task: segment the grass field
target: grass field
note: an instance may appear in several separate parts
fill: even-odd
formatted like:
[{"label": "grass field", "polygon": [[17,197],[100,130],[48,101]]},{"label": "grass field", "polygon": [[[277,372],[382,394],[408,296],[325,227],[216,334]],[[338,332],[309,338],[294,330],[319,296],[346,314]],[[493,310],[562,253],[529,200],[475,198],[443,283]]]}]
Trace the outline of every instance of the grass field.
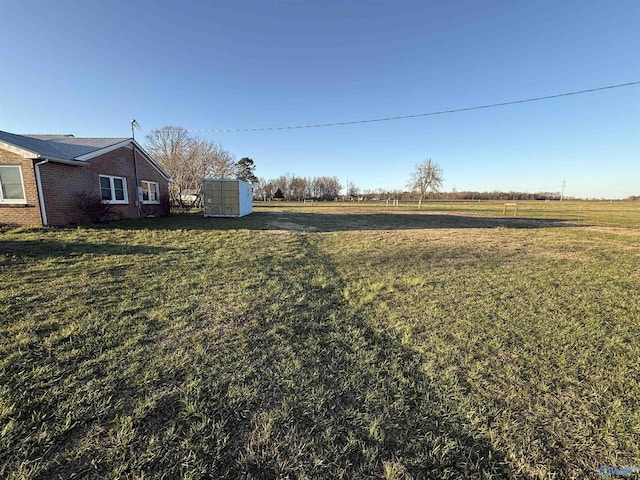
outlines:
[{"label": "grass field", "polygon": [[291,478],[558,478],[600,478],[600,466],[640,466],[640,202],[519,202],[518,218],[502,217],[503,201],[405,206],[271,203],[257,206],[254,214],[241,219],[218,219],[189,215],[116,222],[105,226],[58,229],[4,229],[0,238],[0,478]]}]

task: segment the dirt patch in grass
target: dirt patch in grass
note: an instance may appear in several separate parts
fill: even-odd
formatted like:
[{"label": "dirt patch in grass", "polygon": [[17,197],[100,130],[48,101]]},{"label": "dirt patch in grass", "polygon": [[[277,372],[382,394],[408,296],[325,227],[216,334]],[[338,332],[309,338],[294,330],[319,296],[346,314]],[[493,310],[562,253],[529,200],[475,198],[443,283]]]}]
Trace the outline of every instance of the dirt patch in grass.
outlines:
[{"label": "dirt patch in grass", "polygon": [[316,231],[318,227],[296,223],[291,221],[286,218],[280,218],[280,219],[267,222],[267,227],[270,229],[285,231]]}]

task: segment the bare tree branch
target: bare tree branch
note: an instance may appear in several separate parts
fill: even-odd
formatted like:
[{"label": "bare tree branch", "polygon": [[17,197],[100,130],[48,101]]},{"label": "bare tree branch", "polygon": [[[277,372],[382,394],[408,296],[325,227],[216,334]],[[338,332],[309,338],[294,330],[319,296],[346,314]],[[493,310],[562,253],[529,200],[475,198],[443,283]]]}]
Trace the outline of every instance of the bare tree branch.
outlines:
[{"label": "bare tree branch", "polygon": [[428,158],[423,162],[416,165],[414,170],[411,174],[410,179],[407,185],[410,190],[419,194],[419,208],[421,207],[422,201],[430,192],[437,193],[441,187],[444,180],[442,168],[430,158]]},{"label": "bare tree branch", "polygon": [[186,130],[180,127],[165,126],[151,131],[146,137],[148,151],[172,176],[174,180],[169,186],[171,204],[184,208],[200,206],[201,199],[202,181],[204,177],[229,178],[233,176],[235,171],[235,162],[231,154],[215,143],[195,137],[190,136]]}]

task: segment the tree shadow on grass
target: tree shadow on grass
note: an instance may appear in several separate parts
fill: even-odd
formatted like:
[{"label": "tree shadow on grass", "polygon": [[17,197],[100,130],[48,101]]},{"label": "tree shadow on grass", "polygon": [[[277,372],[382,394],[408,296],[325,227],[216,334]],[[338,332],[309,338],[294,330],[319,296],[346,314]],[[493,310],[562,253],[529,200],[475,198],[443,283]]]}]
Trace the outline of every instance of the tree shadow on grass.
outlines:
[{"label": "tree shadow on grass", "polygon": [[[466,420],[459,406],[455,386],[440,384],[423,373],[423,358],[386,328],[372,320],[366,307],[355,307],[344,297],[345,273],[315,243],[317,237],[303,234],[293,237],[294,251],[267,257],[259,264],[259,271],[275,272],[271,279],[279,288],[244,309],[233,310],[216,304],[176,330],[153,330],[154,340],[146,345],[144,371],[160,368],[154,385],[136,383],[127,360],[100,366],[111,369],[115,378],[131,378],[124,390],[107,382],[101,396],[115,395],[111,403],[123,405],[124,411],[132,411],[151,391],[167,391],[157,403],[138,415],[133,424],[137,433],[126,445],[114,446],[108,433],[114,422],[112,410],[103,419],[91,404],[82,428],[73,435],[59,437],[61,446],[53,453],[38,444],[32,456],[49,458],[41,478],[67,478],[77,472],[91,472],[103,478],[124,467],[131,476],[146,474],[150,476],[216,478],[385,478],[446,479],[463,478],[516,478],[505,457]],[[169,365],[160,360],[171,351],[184,351],[188,360]],[[73,456],[78,446],[88,442],[90,447]],[[94,370],[88,371],[86,381],[95,380]]]},{"label": "tree shadow on grass", "polygon": [[489,217],[443,214],[394,214],[380,213],[364,214],[342,213],[313,213],[284,211],[286,212],[256,212],[242,218],[225,218],[207,217],[197,214],[181,214],[163,218],[153,218],[141,220],[127,220],[110,224],[119,228],[137,230],[233,230],[237,229],[275,231],[339,232],[345,231],[389,230],[452,229],[489,229],[496,228],[519,229],[550,228],[585,226],[584,224],[556,218]]},{"label": "tree shadow on grass", "polygon": [[[491,446],[489,440],[475,431],[459,409],[459,395],[454,386],[434,382],[422,372],[423,360],[419,353],[405,345],[391,332],[371,321],[366,307],[353,307],[344,296],[345,282],[338,267],[318,249],[309,235],[300,235],[295,238],[300,255],[268,258],[260,268],[279,272],[274,280],[281,285],[278,294],[254,305],[250,311],[239,312],[225,319],[223,324],[197,341],[203,348],[202,361],[206,362],[222,349],[230,348],[221,366],[219,359],[207,367],[199,366],[198,382],[203,385],[218,385],[188,400],[201,406],[203,417],[223,419],[228,440],[219,452],[219,458],[201,458],[204,463],[214,465],[218,478],[383,478],[414,478],[418,479],[465,478],[515,478],[505,457]],[[227,330],[230,343],[238,332],[251,341],[227,345],[219,342]],[[238,371],[234,378],[221,382],[215,371]],[[239,402],[229,392],[248,392],[253,392]],[[314,280],[319,277],[338,280],[326,283]],[[249,364],[253,373],[240,379]],[[223,407],[211,400],[226,397]],[[170,459],[161,468],[172,469]]]},{"label": "tree shadow on grass", "polygon": [[97,255],[101,256],[116,255],[152,255],[167,251],[174,250],[174,248],[107,243],[65,242],[49,239],[27,240],[12,240],[0,240],[0,265],[3,257],[7,258],[16,257],[40,259],[51,258],[70,258],[85,255]]},{"label": "tree shadow on grass", "polygon": [[[318,431],[313,451],[335,452],[332,461],[346,469],[346,474],[370,478],[381,475],[385,469],[416,478],[512,478],[513,474],[504,456],[489,445],[488,439],[475,434],[458,411],[449,386],[433,384],[421,371],[422,362],[419,354],[403,344],[392,334],[369,321],[366,306],[354,309],[343,296],[344,281],[339,281],[333,289],[320,286],[311,280],[307,283],[289,285],[286,291],[305,295],[306,300],[296,305],[285,317],[287,327],[277,329],[280,340],[289,345],[303,373],[295,382],[297,392],[281,392],[284,397],[292,394],[302,400],[283,416],[275,415],[274,428],[280,429],[279,438],[291,436],[292,422],[300,443],[306,441],[305,432]],[[304,235],[297,238],[304,256],[288,264],[292,270],[307,269],[315,275],[319,272],[329,278],[340,278],[340,270]],[[272,470],[280,452],[267,450],[251,458],[250,468],[255,468],[256,473]],[[329,478],[338,472],[327,467],[320,476]],[[333,439],[322,435],[323,428],[333,433]],[[269,335],[262,336],[272,345],[276,339]],[[325,398],[315,392],[331,392]],[[287,282],[288,275],[282,275],[283,282]],[[297,471],[293,475],[309,472]]]}]

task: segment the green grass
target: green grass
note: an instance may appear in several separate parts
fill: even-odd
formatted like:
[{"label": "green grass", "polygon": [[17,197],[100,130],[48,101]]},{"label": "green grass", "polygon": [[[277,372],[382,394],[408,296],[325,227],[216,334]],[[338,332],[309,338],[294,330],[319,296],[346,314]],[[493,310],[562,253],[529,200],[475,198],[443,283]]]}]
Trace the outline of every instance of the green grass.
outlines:
[{"label": "green grass", "polygon": [[379,205],[265,204],[243,219],[217,219],[188,215],[65,229],[13,229],[0,233],[0,478],[599,478],[599,466],[640,465],[640,204],[627,202],[522,202],[517,218],[502,218],[502,201],[391,207]]}]

